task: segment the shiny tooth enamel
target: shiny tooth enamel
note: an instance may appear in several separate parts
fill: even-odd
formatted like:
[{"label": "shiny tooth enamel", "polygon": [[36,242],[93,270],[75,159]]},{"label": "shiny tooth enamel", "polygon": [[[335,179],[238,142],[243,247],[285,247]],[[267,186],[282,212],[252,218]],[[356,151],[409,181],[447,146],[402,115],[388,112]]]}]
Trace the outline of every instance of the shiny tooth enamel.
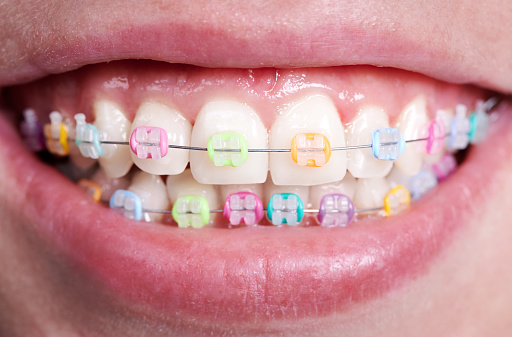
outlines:
[{"label": "shiny tooth enamel", "polygon": [[[206,147],[209,139],[214,135],[222,133],[237,133],[243,136],[249,149],[268,149],[268,137],[266,128],[257,114],[249,105],[230,100],[215,100],[204,105],[196,118],[192,132],[191,146]],[[226,166],[217,166],[211,161],[207,152],[203,151],[192,151],[190,155],[190,166],[192,174],[197,181],[204,184],[242,184],[263,183],[267,177],[268,167],[268,153],[249,153],[246,161],[238,167]]]},{"label": "shiny tooth enamel", "polygon": [[173,204],[181,197],[190,196],[201,196],[206,198],[208,202],[210,210],[222,208],[224,200],[221,200],[219,196],[218,185],[202,184],[196,181],[192,174],[190,169],[186,169],[184,172],[178,175],[171,175],[167,177],[167,181],[166,183],[168,196]]},{"label": "shiny tooth enamel", "polygon": [[263,190],[264,184],[237,184],[233,185],[219,185],[219,191],[220,199],[224,202],[229,195],[234,193],[241,192],[250,192],[256,194],[261,200],[263,195]]},{"label": "shiny tooth enamel", "polygon": [[264,192],[263,193],[263,198],[262,200],[264,205],[267,205],[270,199],[274,194],[279,193],[293,193],[298,195],[302,201],[305,207],[309,207],[309,198],[310,188],[307,186],[303,186],[295,185],[291,186],[281,185],[275,185],[269,177],[265,183],[263,187]]},{"label": "shiny tooth enamel", "polygon": [[[352,146],[363,145],[372,143],[372,134],[375,130],[389,127],[389,118],[382,108],[373,106],[369,106],[361,109],[356,117],[352,120],[347,128],[347,146]],[[383,177],[387,175],[394,164],[390,161],[376,159],[370,148],[349,150],[347,154],[348,160],[348,171],[356,178],[372,178]]]},{"label": "shiny tooth enamel", "polygon": [[[273,149],[290,149],[293,137],[300,133],[319,133],[326,136],[332,147],[342,147],[346,145],[344,127],[340,120],[336,107],[329,97],[318,94],[305,97],[285,107],[275,120],[270,131],[269,140],[269,147]],[[347,166],[346,151],[333,151],[328,162],[323,167],[313,167],[301,166],[294,162],[290,153],[270,153],[270,170],[273,182],[277,185],[303,185],[308,186],[342,180],[345,175]]]},{"label": "shiny tooth enamel", "polygon": [[101,196],[100,200],[104,202],[108,202],[115,191],[120,189],[123,190],[127,189],[130,184],[130,179],[129,174],[119,178],[112,178],[107,175],[104,170],[100,168],[94,174],[91,179],[91,180],[99,185],[101,189]]},{"label": "shiny tooth enamel", "polygon": [[[169,106],[156,102],[146,101],[141,104],[137,111],[131,127],[130,135],[136,127],[145,126],[158,127],[164,129],[167,133],[168,139],[168,143],[174,145],[189,146],[192,126],[190,122],[175,109]],[[159,175],[172,175],[181,173],[187,166],[189,159],[189,150],[177,149],[168,149],[167,155],[159,159],[146,158],[144,159],[139,158],[134,152],[130,151],[133,162],[142,170],[149,173]]]},{"label": "shiny tooth enamel", "polygon": [[[152,210],[167,210],[170,205],[165,184],[160,176],[150,174],[142,171],[138,171],[133,174],[132,180],[128,190],[138,195],[142,202],[142,208]],[[159,213],[144,213],[143,218],[147,221],[158,221],[164,216]]]},{"label": "shiny tooth enamel", "polygon": [[[100,139],[110,141],[128,141],[130,134],[131,123],[126,117],[124,113],[118,105],[111,101],[102,99],[94,102],[93,107],[93,112],[95,119],[94,125],[96,126],[100,134]],[[127,174],[132,166],[133,162],[130,153],[130,147],[123,145],[104,144],[102,146],[104,153],[98,160],[106,175],[112,178],[118,178]]]},{"label": "shiny tooth enamel", "polygon": [[[401,132],[406,141],[420,138],[424,136],[424,131],[428,124],[428,120],[426,106],[426,97],[422,95],[416,98],[404,108],[398,119],[396,126]],[[421,169],[425,152],[421,147],[425,148],[425,142],[418,142],[416,143],[409,143],[407,144],[403,153],[394,163],[394,165],[406,174],[411,175],[411,176],[417,174]]]},{"label": "shiny tooth enamel", "polygon": [[384,205],[384,199],[386,195],[390,190],[390,186],[388,182],[385,178],[363,178],[357,180],[356,190],[353,202],[356,209],[363,209],[383,207]]},{"label": "shiny tooth enamel", "polygon": [[348,171],[345,177],[341,181],[324,184],[316,185],[310,187],[309,197],[310,203],[312,208],[317,209],[320,207],[320,202],[323,196],[329,194],[340,193],[345,195],[352,199],[354,198],[356,187],[356,180]]},{"label": "shiny tooth enamel", "polygon": [[413,176],[408,175],[404,173],[399,169],[395,167],[393,167],[393,168],[390,172],[386,178],[390,186],[390,188],[393,188],[399,185],[401,185],[410,190],[410,183]]}]

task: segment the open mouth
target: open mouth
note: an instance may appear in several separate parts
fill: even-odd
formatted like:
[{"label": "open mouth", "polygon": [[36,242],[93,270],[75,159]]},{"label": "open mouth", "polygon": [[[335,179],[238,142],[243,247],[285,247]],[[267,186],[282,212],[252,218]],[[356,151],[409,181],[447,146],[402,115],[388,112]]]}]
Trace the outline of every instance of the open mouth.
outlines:
[{"label": "open mouth", "polygon": [[[328,319],[376,301],[424,276],[476,216],[497,183],[493,175],[505,165],[496,153],[507,153],[512,145],[506,136],[511,124],[508,97],[489,89],[501,89],[484,79],[472,81],[462,70],[446,74],[445,64],[436,70],[418,57],[392,64],[372,60],[359,65],[339,65],[311,54],[311,62],[282,58],[270,65],[270,56],[247,51],[254,58],[229,57],[210,46],[213,60],[180,58],[177,52],[169,62],[142,60],[120,60],[106,52],[100,57],[84,51],[86,44],[66,52],[66,47],[54,53],[64,60],[59,66],[37,59],[38,71],[19,71],[4,82],[0,120],[0,150],[3,158],[13,158],[2,166],[10,179],[1,184],[13,194],[3,200],[6,209],[23,209],[24,230],[40,254],[62,264],[62,274],[75,273],[71,281],[84,286],[80,291],[94,298],[101,294],[116,303],[100,310],[121,310],[131,317],[144,316],[189,332],[194,326],[225,333],[223,325],[250,335],[254,330],[304,332],[310,318]],[[58,111],[66,128],[67,154],[62,157],[62,144],[55,139],[19,131],[27,107],[42,124],[50,123],[50,112]],[[98,130],[99,145],[87,140],[78,145],[77,113]],[[115,193],[136,197],[140,212],[122,202],[116,204]],[[164,59],[156,50],[125,57]],[[380,134],[399,138],[383,138],[381,151],[374,145]],[[124,38],[112,41],[123,54],[122,40],[132,47]],[[152,127],[160,138],[147,141]],[[38,79],[42,73],[68,71]],[[155,32],[149,23],[140,31]],[[171,212],[184,201],[183,211]],[[28,78],[34,82],[11,86]],[[97,46],[107,44],[103,39],[96,39]],[[160,146],[164,136],[169,146]],[[368,63],[395,67],[373,67]],[[77,61],[67,69],[69,59]]]}]

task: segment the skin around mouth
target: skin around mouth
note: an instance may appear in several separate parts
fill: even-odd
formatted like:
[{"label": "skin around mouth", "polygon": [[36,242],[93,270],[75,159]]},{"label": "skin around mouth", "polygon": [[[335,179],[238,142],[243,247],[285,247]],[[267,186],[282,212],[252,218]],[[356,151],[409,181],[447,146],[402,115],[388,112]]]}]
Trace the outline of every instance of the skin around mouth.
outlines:
[{"label": "skin around mouth", "polygon": [[[456,174],[408,211],[390,219],[364,221],[351,228],[258,228],[183,230],[168,226],[140,226],[99,205],[94,205],[66,179],[25,150],[14,125],[15,115],[4,106],[0,115],[0,156],[9,160],[0,160],[0,251],[2,270],[0,277],[0,334],[12,336],[43,335],[201,336],[206,335],[271,336],[341,336],[402,335],[507,336],[510,329],[512,271],[507,267],[510,254],[509,192],[512,187],[510,176],[510,102],[506,102],[496,111],[487,140],[472,149]],[[401,68],[455,83],[470,83],[510,94],[511,42],[507,29],[510,6],[506,0],[482,4],[450,2],[339,2],[326,4],[273,2],[256,9],[227,2],[132,3],[115,1],[66,5],[58,1],[48,2],[35,16],[23,6],[39,7],[40,2],[30,1],[2,5],[0,39],[8,48],[0,49],[0,86],[10,86],[93,63],[126,58],[141,58],[214,67],[336,66],[351,64],[369,64]]]},{"label": "skin around mouth", "polygon": [[[212,327],[216,321],[250,335],[251,329],[288,328],[291,323],[311,333],[306,327],[309,319],[328,321],[371,303],[415,281],[427,272],[434,261],[453,244],[455,238],[467,229],[466,224],[475,214],[475,206],[485,201],[485,191],[492,188],[487,179],[477,173],[483,170],[493,173],[496,159],[488,151],[505,132],[508,119],[503,111],[492,118],[498,119],[486,141],[474,148],[455,176],[438,187],[436,191],[417,202],[412,208],[394,217],[385,219],[366,219],[346,228],[241,228],[231,231],[219,228],[204,228],[200,230],[185,230],[167,226],[142,226],[98,205],[92,203],[64,178],[29,154],[11,126],[4,121],[4,145],[15,140],[11,147],[4,147],[4,157],[18,157],[7,170],[16,179],[13,183],[28,196],[24,208],[28,224],[38,224],[27,229],[41,242],[38,248],[45,254],[56,254],[65,260],[63,274],[69,268],[81,276],[79,285],[93,284],[110,299],[134,315],[140,310],[171,326],[178,322],[181,329]],[[52,102],[58,102],[62,92],[56,88],[77,88],[73,94],[66,96],[64,101],[70,106],[89,97],[97,83],[112,83],[112,78],[119,79],[118,73],[105,75],[105,65],[75,73],[9,91],[11,98],[21,97],[20,101],[44,102],[44,93],[54,93]],[[469,100],[479,89],[463,88],[446,84],[441,92],[439,101]],[[375,80],[379,70],[363,68],[353,71],[352,77],[359,72]],[[138,73],[137,65],[121,63],[112,67]],[[227,70],[223,84],[240,83],[239,78],[229,81],[229,75],[239,70]],[[396,71],[397,78],[412,81],[416,76]],[[326,75],[320,70],[305,70],[300,73]],[[162,80],[144,81],[137,77],[139,83],[157,84]],[[87,86],[69,84],[77,78]],[[175,70],[173,66],[161,65],[161,71],[169,66],[171,76]],[[131,92],[123,93],[127,97],[137,97]],[[197,78],[207,79],[206,71]],[[132,88],[132,79],[126,87]]]}]

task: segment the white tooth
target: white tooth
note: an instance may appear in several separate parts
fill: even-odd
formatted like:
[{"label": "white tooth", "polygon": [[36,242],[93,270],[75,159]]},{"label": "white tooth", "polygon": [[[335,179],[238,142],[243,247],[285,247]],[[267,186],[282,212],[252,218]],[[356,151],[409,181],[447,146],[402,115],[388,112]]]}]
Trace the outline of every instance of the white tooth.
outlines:
[{"label": "white tooth", "polygon": [[220,190],[220,198],[224,203],[227,198],[229,194],[240,192],[250,192],[256,194],[262,201],[263,191],[263,184],[247,184],[243,185],[242,184],[238,185],[221,185],[219,186]]},{"label": "white tooth", "polygon": [[[129,132],[131,127],[131,123],[126,117],[120,107],[116,104],[107,100],[97,100],[93,106],[93,112],[95,119],[94,125],[97,127],[101,140],[116,141],[121,141],[125,142],[129,140]],[[104,155],[98,159],[100,165],[108,176],[112,178],[118,178],[126,175],[129,171],[133,163],[130,154],[130,150],[129,146],[123,145],[107,145],[102,145]]]},{"label": "white tooth", "polygon": [[386,195],[390,190],[390,186],[385,178],[370,178],[364,179],[358,179],[356,189],[355,196],[353,201],[354,205],[357,209],[363,209],[383,207],[384,205],[384,199]]},{"label": "white tooth", "polygon": [[83,156],[78,148],[75,143],[70,143],[69,146],[69,156],[71,161],[75,166],[86,170],[93,166],[96,162],[97,160]]},{"label": "white tooth", "polygon": [[273,194],[280,193],[294,193],[298,195],[302,201],[305,208],[310,208],[309,201],[309,186],[299,186],[295,185],[291,186],[281,185],[274,185],[271,179],[267,179],[266,183],[264,185],[264,192],[263,197],[264,195],[263,204],[265,208]]},{"label": "white tooth", "polygon": [[[401,132],[405,140],[410,140],[424,137],[424,131],[428,123],[426,107],[426,98],[423,96],[419,96],[404,108],[400,116],[396,125]],[[425,147],[425,142],[418,142],[416,143],[406,143],[404,153],[395,161],[395,166],[399,168],[403,173],[410,175],[415,175],[420,171],[423,163],[424,151],[420,147]]]},{"label": "white tooth", "polygon": [[[327,137],[331,147],[345,147],[345,140],[344,129],[335,106],[331,99],[323,95],[311,95],[286,107],[274,122],[270,131],[269,142],[269,147],[277,149],[290,149],[293,137],[299,133],[320,133]],[[329,160],[323,167],[308,167],[299,165],[293,161],[290,153],[270,153],[270,170],[273,182],[277,185],[309,185],[321,184],[341,180],[345,175],[347,166],[346,151],[333,151]]]},{"label": "white tooth", "polygon": [[317,209],[320,207],[320,202],[323,196],[327,194],[339,193],[344,194],[353,200],[356,189],[356,180],[348,171],[342,181],[335,182],[319,185],[311,186],[309,198],[312,208]]},{"label": "white tooth", "polygon": [[[372,143],[372,135],[375,130],[389,127],[389,120],[387,114],[380,108],[371,106],[362,108],[356,117],[347,128],[347,146],[365,145]],[[348,170],[355,178],[370,178],[385,177],[389,172],[394,164],[390,161],[375,159],[371,148],[348,150]]]},{"label": "white tooth", "polygon": [[389,184],[390,184],[390,188],[394,188],[398,185],[403,185],[406,189],[410,191],[410,184],[412,176],[404,174],[401,170],[395,167],[394,167],[386,178]]},{"label": "white tooth", "polygon": [[[131,128],[130,135],[136,127],[143,126],[148,126],[159,127],[167,131],[168,139],[168,144],[173,145],[190,146],[191,123],[176,110],[168,106],[159,103],[151,102],[145,102],[140,105],[137,111]],[[159,159],[150,159],[152,158],[141,159],[134,153],[130,151],[133,162],[142,170],[149,173],[159,175],[172,175],[182,173],[187,166],[189,159],[189,150],[175,149],[168,149],[167,155]]]},{"label": "white tooth", "polygon": [[[235,101],[221,100],[207,103],[201,110],[196,118],[192,133],[191,146],[206,147],[211,136],[220,133],[232,132],[240,134],[245,138],[248,149],[261,148],[266,149],[268,145],[268,137],[266,128],[257,114],[250,106]],[[190,155],[190,165],[193,176],[198,182],[206,184],[248,184],[264,182],[267,176],[268,168],[268,153],[249,153],[246,161],[238,167],[226,166],[217,166],[211,161],[207,152],[203,151],[192,151]]]},{"label": "white tooth", "polygon": [[130,184],[129,176],[125,176],[118,178],[111,178],[107,176],[103,169],[99,168],[96,172],[91,179],[94,182],[98,184],[101,188],[101,201],[108,202],[115,191],[119,189],[123,189],[123,190],[127,189]]},{"label": "white tooth", "polygon": [[208,202],[210,210],[221,209],[222,205],[218,194],[218,186],[206,184],[202,184],[196,181],[192,175],[191,170],[187,169],[182,173],[178,175],[167,176],[167,192],[172,203],[174,204],[178,198],[185,196],[202,196],[206,198]]},{"label": "white tooth", "polygon": [[[161,177],[156,175],[152,175],[142,171],[134,172],[131,184],[128,188],[128,190],[133,192],[141,198],[142,209],[161,210],[167,210],[169,207],[169,201],[165,185]],[[163,215],[159,213],[144,213],[144,219],[147,221],[156,221],[161,219]]]}]

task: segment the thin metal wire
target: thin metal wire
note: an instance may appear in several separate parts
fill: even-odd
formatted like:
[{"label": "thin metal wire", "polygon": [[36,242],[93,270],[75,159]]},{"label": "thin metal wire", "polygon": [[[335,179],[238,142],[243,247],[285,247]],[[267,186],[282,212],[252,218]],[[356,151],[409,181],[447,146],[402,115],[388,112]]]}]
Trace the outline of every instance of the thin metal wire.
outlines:
[{"label": "thin metal wire", "polygon": [[[357,213],[361,213],[376,212],[385,209],[381,207],[379,208],[355,209],[354,212]],[[144,213],[155,213],[168,214],[172,214],[172,210],[160,210],[142,209],[143,214]],[[303,212],[306,213],[319,213],[319,209],[304,209]],[[222,213],[225,211],[222,209],[218,209],[216,210],[211,210],[208,212],[213,213]],[[199,213],[195,213],[188,211],[190,212],[179,213],[182,214],[197,214]],[[335,211],[331,211],[331,213],[340,212],[337,210],[333,210]],[[262,209],[265,213],[268,210],[265,208]]]}]

